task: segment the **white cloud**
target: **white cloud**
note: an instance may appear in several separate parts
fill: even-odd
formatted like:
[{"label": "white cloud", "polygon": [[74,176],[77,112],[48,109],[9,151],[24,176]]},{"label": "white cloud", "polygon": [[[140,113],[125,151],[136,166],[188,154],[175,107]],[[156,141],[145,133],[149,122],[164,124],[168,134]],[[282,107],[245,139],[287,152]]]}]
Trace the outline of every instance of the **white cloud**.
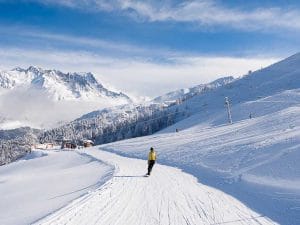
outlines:
[{"label": "white cloud", "polygon": [[[38,128],[44,128],[55,127],[65,122],[74,120],[84,114],[99,109],[99,102],[67,101],[63,101],[55,102],[51,100],[43,90],[22,88],[15,88],[15,89],[1,93],[0,98],[0,109],[1,107],[0,118],[0,129],[11,129],[23,126],[28,126]],[[2,117],[5,121],[1,121]]]},{"label": "white cloud", "polygon": [[254,70],[259,69],[277,61],[279,59],[270,57],[266,58],[261,57],[255,58],[216,57],[210,56],[178,56],[168,59],[177,63],[167,64],[161,64],[145,60],[124,58],[114,58],[82,51],[65,51],[55,50],[49,51],[41,50],[15,49],[10,48],[8,49],[1,48],[0,53],[1,69],[9,69],[18,66],[27,67],[33,64],[41,67],[59,69],[66,72],[71,71],[90,71],[96,74],[103,81],[111,84],[120,90],[139,95],[145,95],[153,97],[175,89],[191,86],[211,81],[222,76],[226,76],[231,75],[236,77],[245,74],[250,70]]},{"label": "white cloud", "polygon": [[282,28],[295,29],[300,30],[300,9],[282,8],[277,7],[267,8],[258,8],[247,11],[245,9],[224,7],[219,1],[209,0],[198,0],[184,1],[179,4],[172,3],[172,1],[164,1],[163,3],[159,1],[148,1],[126,0],[87,0],[83,1],[75,0],[35,0],[43,3],[52,4],[58,4],[83,10],[122,11],[131,15],[134,10],[134,16],[138,15],[139,18],[150,21],[167,21],[190,22],[195,22],[201,25],[212,26],[225,26],[242,29],[273,29]]}]

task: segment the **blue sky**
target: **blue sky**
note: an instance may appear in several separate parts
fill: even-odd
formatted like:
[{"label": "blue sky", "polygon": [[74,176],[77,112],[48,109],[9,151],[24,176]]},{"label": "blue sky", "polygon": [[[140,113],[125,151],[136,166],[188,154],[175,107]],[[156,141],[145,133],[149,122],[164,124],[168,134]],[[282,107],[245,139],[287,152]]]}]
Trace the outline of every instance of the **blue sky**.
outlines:
[{"label": "blue sky", "polygon": [[265,66],[299,51],[300,41],[300,1],[277,0],[253,1],[231,0],[192,0],[188,1],[172,0],[161,1],[105,0],[88,0],[84,1],[72,0],[0,0],[0,51],[1,69],[10,69],[10,67],[35,65],[47,68],[54,68],[66,71],[91,71],[97,74],[100,79],[110,82],[119,89],[136,94],[153,96],[153,84],[157,89],[156,95],[181,87],[186,87],[209,81],[225,75],[232,75],[237,76],[245,74],[249,69],[254,70]]}]

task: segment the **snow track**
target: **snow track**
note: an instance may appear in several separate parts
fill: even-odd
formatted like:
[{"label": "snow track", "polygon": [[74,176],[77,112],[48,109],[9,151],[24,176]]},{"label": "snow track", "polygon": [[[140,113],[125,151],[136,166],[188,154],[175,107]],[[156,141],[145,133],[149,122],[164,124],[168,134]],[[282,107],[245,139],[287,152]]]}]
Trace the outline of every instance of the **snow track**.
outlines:
[{"label": "snow track", "polygon": [[253,211],[242,203],[230,196],[220,191],[201,184],[197,182],[196,178],[175,168],[156,164],[150,177],[143,176],[146,172],[146,161],[142,160],[125,158],[120,156],[93,148],[86,151],[86,153],[94,157],[113,164],[116,168],[114,177],[100,188],[74,201],[62,209],[39,221],[35,224],[54,225],[82,225],[86,224],[91,225],[97,224],[110,225],[170,225],[181,225],[185,224],[190,225],[211,224],[209,225],[226,224],[242,224],[246,225],[257,224],[277,224],[265,217]]}]

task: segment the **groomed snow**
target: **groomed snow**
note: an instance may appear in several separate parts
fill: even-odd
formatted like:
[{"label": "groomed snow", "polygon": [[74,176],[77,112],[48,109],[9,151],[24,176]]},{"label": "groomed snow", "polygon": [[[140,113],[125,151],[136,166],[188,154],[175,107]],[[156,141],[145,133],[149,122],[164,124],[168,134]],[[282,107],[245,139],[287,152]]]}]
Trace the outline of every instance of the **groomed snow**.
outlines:
[{"label": "groomed snow", "polygon": [[18,225],[29,224],[62,207],[71,201],[98,187],[109,179],[112,175],[113,171],[113,167],[91,157],[83,153],[79,153],[71,151],[33,151],[31,154],[16,162],[0,167],[0,191],[1,195],[0,208],[0,225]]},{"label": "groomed snow", "polygon": [[96,158],[107,161],[116,166],[116,171],[113,178],[103,186],[96,190],[80,198],[53,214],[37,222],[36,225],[59,225],[63,224],[76,225],[143,225],[156,225],[160,224],[164,225],[168,224],[177,225],[188,224],[192,225],[209,224],[242,224],[246,225],[259,224],[277,224],[265,216],[257,213],[253,211],[239,201],[228,195],[220,191],[202,184],[198,183],[196,178],[175,168],[156,164],[150,177],[144,177],[147,165],[146,160],[131,159],[119,156],[111,153],[101,151],[96,147],[89,149],[86,152]]}]

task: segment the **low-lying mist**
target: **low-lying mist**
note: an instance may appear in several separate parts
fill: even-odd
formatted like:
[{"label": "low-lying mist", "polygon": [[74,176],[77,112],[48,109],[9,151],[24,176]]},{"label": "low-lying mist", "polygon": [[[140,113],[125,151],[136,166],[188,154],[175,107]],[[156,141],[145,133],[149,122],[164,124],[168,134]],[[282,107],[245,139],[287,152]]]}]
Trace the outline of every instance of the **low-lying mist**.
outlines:
[{"label": "low-lying mist", "polygon": [[108,101],[89,102],[80,100],[66,101],[53,101],[44,90],[38,89],[17,88],[9,91],[1,92],[0,101],[0,129],[11,129],[23,126],[28,126],[36,128],[46,129],[56,127],[62,124],[75,119],[86,113],[102,108],[112,106]]}]

